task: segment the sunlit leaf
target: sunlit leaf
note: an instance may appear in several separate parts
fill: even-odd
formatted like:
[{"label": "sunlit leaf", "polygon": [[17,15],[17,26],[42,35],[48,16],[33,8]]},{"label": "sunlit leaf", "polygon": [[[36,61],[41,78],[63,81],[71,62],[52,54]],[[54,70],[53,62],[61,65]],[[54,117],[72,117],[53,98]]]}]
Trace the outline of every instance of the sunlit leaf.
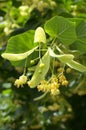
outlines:
[{"label": "sunlit leaf", "polygon": [[8,41],[7,48],[6,46],[6,51],[4,52],[9,53],[17,54],[26,52],[37,46],[36,42],[34,45],[34,31],[32,30],[25,32],[21,34],[19,34],[10,38]]},{"label": "sunlit leaf", "polygon": [[53,37],[57,37],[60,41],[62,44],[67,45],[71,44],[72,43],[76,40],[76,36],[75,27],[73,23],[66,18],[60,16],[56,16],[52,18],[46,22],[44,27],[46,32],[47,33],[51,36]]},{"label": "sunlit leaf", "polygon": [[[37,58],[38,54],[38,52],[35,52],[34,49],[37,45],[37,43],[34,43],[34,32],[36,31],[32,30],[29,30],[29,31],[22,33],[12,37],[8,40],[7,46],[5,52],[4,52],[5,54],[1,56],[5,56],[8,60],[13,60],[11,61],[12,65],[17,66],[19,66],[24,67],[25,65],[25,59],[22,59],[27,56],[27,52],[29,56],[29,57],[27,61],[27,66],[28,66],[31,64],[29,63],[30,61],[33,57],[36,58]],[[15,62],[15,58],[17,59]],[[7,58],[9,57],[12,59]],[[29,54],[30,52],[30,56]]]}]

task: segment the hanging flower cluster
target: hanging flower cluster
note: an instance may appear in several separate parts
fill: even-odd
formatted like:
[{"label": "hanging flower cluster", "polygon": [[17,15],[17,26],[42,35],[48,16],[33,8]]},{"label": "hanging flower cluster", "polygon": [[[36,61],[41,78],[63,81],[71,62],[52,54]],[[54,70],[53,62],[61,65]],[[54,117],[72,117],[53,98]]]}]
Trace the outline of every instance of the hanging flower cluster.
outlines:
[{"label": "hanging flower cluster", "polygon": [[55,75],[52,76],[49,81],[44,80],[42,81],[41,82],[37,87],[38,89],[38,91],[49,92],[50,92],[51,95],[56,95],[60,93],[59,87],[62,86],[67,86],[68,84],[68,82],[65,76],[63,74],[58,77]]},{"label": "hanging flower cluster", "polygon": [[[48,80],[42,80],[41,82],[37,87],[38,91],[47,92],[48,92],[52,95],[58,95],[60,92],[59,87],[63,86],[67,86],[68,84],[68,82],[66,78],[62,73],[61,75],[57,77],[58,76],[54,75],[47,81]],[[24,84],[28,83],[27,79],[28,80],[27,76],[23,75],[22,75],[18,78],[20,79],[16,79],[14,85],[18,87],[16,88],[23,87]]]},{"label": "hanging flower cluster", "polygon": [[65,76],[63,74],[58,77],[60,85],[65,86],[69,85],[68,84],[68,82]]},{"label": "hanging flower cluster", "polygon": [[19,89],[20,86],[23,87],[23,85],[27,83],[27,76],[23,75],[18,78],[20,79],[16,79],[14,85],[18,87]]}]

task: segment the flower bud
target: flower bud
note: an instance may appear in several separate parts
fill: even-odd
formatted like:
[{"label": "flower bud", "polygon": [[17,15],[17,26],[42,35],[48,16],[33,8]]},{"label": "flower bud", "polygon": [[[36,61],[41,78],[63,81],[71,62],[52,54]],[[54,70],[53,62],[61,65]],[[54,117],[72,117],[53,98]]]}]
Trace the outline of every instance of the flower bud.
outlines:
[{"label": "flower bud", "polygon": [[39,67],[42,68],[46,65],[44,63],[40,63]]},{"label": "flower bud", "polygon": [[34,60],[31,60],[30,63],[31,64],[33,65],[35,62]]}]

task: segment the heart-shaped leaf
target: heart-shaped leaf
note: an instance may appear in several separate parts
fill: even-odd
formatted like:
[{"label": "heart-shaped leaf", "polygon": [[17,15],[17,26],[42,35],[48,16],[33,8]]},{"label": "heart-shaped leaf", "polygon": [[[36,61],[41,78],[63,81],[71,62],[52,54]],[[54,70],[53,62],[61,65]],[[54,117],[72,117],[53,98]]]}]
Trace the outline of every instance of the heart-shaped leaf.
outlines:
[{"label": "heart-shaped leaf", "polygon": [[37,43],[34,43],[34,35],[35,31],[31,30],[28,31],[21,34],[19,34],[10,38],[8,41],[6,51],[5,50],[4,54],[2,54],[3,57],[9,60],[11,60],[11,63],[15,66],[25,66],[25,62],[24,58],[26,58],[28,54],[29,55],[30,55],[27,61],[27,62],[29,66],[29,62],[31,59],[31,58],[35,57],[33,58],[37,58],[38,54],[39,53],[33,51],[37,48],[35,48],[37,45]]},{"label": "heart-shaped leaf", "polygon": [[10,38],[8,41],[7,47],[5,52],[7,53],[11,53],[16,54],[23,53],[27,51],[28,51],[38,45],[35,43],[34,45],[34,31],[32,30],[29,31],[25,32],[21,34],[19,34]]},{"label": "heart-shaped leaf", "polygon": [[47,33],[51,36],[53,37],[57,37],[60,41],[62,44],[67,45],[71,44],[72,43],[76,40],[76,35],[74,23],[70,21],[66,18],[60,16],[56,16],[52,18],[46,22],[44,27],[46,32]]},{"label": "heart-shaped leaf", "polygon": [[82,43],[86,45],[86,21],[82,21],[76,26],[76,30],[77,36],[78,41],[82,41]]},{"label": "heart-shaped leaf", "polygon": [[72,44],[71,48],[74,49],[78,50],[82,53],[86,53],[86,21],[81,20],[80,22],[76,23],[77,24],[76,27],[77,40]]}]

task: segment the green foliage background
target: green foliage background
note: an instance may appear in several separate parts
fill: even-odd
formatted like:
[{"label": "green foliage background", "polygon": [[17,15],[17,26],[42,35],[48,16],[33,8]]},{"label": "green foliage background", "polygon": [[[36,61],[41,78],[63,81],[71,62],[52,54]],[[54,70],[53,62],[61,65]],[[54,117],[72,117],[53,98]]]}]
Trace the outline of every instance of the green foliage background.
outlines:
[{"label": "green foliage background", "polygon": [[[85,130],[86,128],[86,74],[78,72],[79,71],[72,70],[71,74],[66,75],[69,81],[70,81],[70,85],[66,88],[62,88],[61,93],[62,94],[54,98],[49,95],[45,96],[43,99],[36,101],[32,100],[35,98],[41,95],[42,94],[38,92],[36,88],[34,89],[30,89],[27,85],[23,88],[17,88],[14,86],[14,82],[16,78],[17,78],[22,74],[23,70],[21,66],[19,67],[14,67],[13,64],[15,63],[10,63],[9,61],[4,59],[0,56],[0,129],[3,130],[46,130],[50,129],[51,130],[55,129],[64,130],[74,130],[76,129],[81,130]],[[8,44],[8,39],[15,35],[28,31],[32,29],[36,29],[39,26],[43,26],[47,20],[57,15],[77,21],[77,24],[76,29],[78,33],[77,34],[78,40],[77,38],[76,42],[69,46],[71,50],[78,50],[78,52],[74,52],[74,55],[76,55],[77,59],[75,59],[84,65],[86,65],[86,1],[84,0],[11,0],[5,1],[7,0],[1,0],[0,3],[0,54],[2,54],[6,48],[7,42]],[[82,38],[82,40],[79,38],[81,38],[81,34],[84,34]],[[67,53],[69,48],[68,47],[66,51]],[[80,21],[76,19],[80,18]],[[22,51],[26,51],[28,50],[24,50]]]}]

